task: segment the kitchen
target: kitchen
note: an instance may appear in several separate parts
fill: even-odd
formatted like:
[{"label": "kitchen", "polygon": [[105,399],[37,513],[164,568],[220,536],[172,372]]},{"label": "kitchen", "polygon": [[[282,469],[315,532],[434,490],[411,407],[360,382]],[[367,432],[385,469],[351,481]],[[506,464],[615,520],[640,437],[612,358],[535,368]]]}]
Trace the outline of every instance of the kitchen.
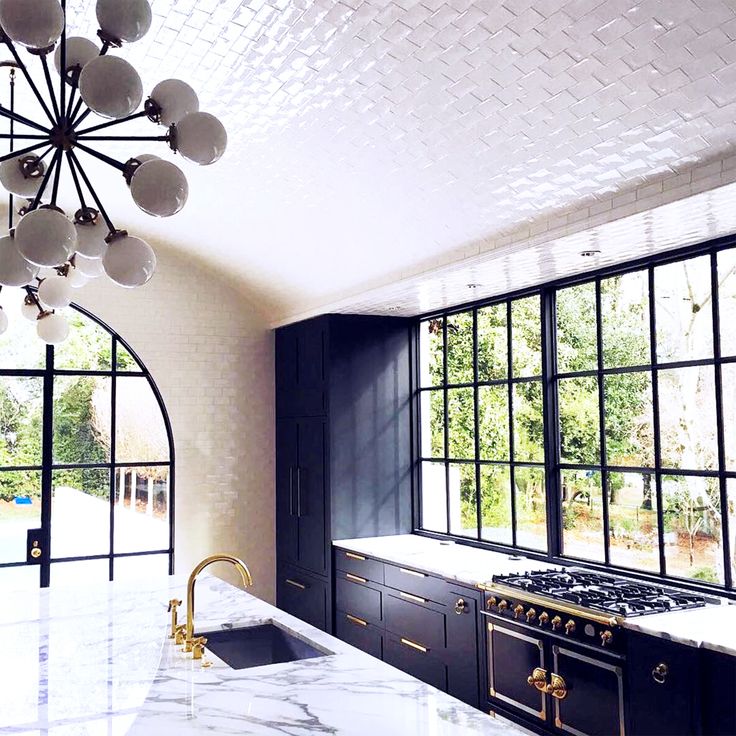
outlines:
[{"label": "kitchen", "polygon": [[[14,236],[0,239],[0,382],[3,429],[0,451],[0,620],[14,668],[0,699],[0,733],[221,731],[373,733],[736,734],[736,643],[733,639],[734,562],[736,347],[730,334],[736,291],[732,206],[736,161],[732,151],[734,11],[727,3],[470,2],[90,3],[69,10],[56,0],[2,0],[0,11],[7,57],[0,92],[14,150],[0,164]],[[247,578],[219,563],[198,576],[196,615],[190,572],[216,554],[247,563]],[[56,236],[60,257],[30,229],[32,222]]]}]

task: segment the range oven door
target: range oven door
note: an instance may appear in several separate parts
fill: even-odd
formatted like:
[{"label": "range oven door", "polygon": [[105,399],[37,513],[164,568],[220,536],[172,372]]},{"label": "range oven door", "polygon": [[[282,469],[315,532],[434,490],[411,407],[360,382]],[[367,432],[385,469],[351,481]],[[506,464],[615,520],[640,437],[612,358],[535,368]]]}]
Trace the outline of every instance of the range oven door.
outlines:
[{"label": "range oven door", "polygon": [[491,698],[512,706],[517,709],[542,721],[547,721],[547,698],[544,689],[548,674],[545,661],[544,639],[499,623],[494,620],[487,622],[487,648],[488,684]]},{"label": "range oven door", "polygon": [[576,649],[552,644],[552,665],[550,678],[554,723],[557,729],[578,736],[625,736],[623,688],[623,669],[615,660],[593,657]]}]

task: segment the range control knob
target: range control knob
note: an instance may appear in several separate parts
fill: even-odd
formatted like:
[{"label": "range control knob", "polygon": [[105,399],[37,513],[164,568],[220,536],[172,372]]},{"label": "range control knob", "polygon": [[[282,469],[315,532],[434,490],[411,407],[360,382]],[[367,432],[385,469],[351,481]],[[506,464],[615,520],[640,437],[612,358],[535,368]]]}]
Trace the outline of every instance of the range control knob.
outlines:
[{"label": "range control knob", "polygon": [[486,609],[489,610],[496,606],[497,605],[497,601],[495,597],[490,597],[486,602]]},{"label": "range control knob", "polygon": [[531,623],[536,617],[536,612],[534,608],[530,608],[526,613],[526,619],[528,623]]},{"label": "range control knob", "polygon": [[561,627],[562,621],[561,617],[557,615],[553,617],[551,621],[551,625],[553,630],[556,630]]},{"label": "range control knob", "polygon": [[498,610],[501,611],[508,609],[509,605],[509,603],[504,599],[502,599],[498,604]]},{"label": "range control knob", "polygon": [[514,618],[517,619],[524,613],[524,609],[522,605],[518,604],[514,607],[513,612]]},{"label": "range control knob", "polygon": [[565,631],[566,635],[569,635],[575,632],[576,628],[576,623],[574,620],[570,619],[565,625]]},{"label": "range control knob", "polygon": [[601,643],[604,647],[611,643],[613,637],[613,633],[609,630],[605,630],[600,633]]},{"label": "range control knob", "polygon": [[549,614],[545,611],[544,611],[540,614],[539,619],[539,625],[542,626],[546,625],[549,621]]}]

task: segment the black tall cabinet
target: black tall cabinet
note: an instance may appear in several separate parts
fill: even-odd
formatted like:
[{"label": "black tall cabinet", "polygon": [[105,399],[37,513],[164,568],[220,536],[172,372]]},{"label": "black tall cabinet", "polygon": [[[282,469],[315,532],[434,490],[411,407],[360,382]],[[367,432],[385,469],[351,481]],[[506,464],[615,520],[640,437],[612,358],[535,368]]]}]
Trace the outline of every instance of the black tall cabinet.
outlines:
[{"label": "black tall cabinet", "polygon": [[324,630],[331,631],[331,540],[411,532],[411,462],[410,319],[356,315],[327,315],[276,330],[276,503],[277,541],[277,605]]}]

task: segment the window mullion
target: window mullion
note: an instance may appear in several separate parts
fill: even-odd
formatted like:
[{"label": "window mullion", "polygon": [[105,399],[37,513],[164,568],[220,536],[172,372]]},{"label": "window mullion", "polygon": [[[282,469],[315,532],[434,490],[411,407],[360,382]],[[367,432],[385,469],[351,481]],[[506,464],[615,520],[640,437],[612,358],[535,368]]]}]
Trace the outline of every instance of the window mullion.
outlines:
[{"label": "window mullion", "polygon": [[512,381],[513,371],[513,337],[512,314],[512,301],[507,301],[507,351],[508,405],[508,420],[509,472],[511,515],[512,546],[517,546],[517,521],[515,472],[514,459],[515,453],[513,423],[513,385]]},{"label": "window mullion", "polygon": [[601,278],[596,278],[595,283],[596,327],[597,357],[597,379],[598,383],[600,462],[601,468],[601,483],[604,543],[604,560],[606,565],[610,565],[610,529],[609,506],[609,496],[608,492],[609,482],[607,470],[606,428],[603,364],[603,344]]},{"label": "window mullion", "polygon": [[478,383],[479,379],[478,354],[478,316],[477,309],[473,309],[473,375],[474,385],[473,389],[474,395],[474,435],[475,467],[475,484],[477,531],[475,536],[479,541],[482,537],[482,518],[481,477],[479,460],[480,460],[479,391]]}]

